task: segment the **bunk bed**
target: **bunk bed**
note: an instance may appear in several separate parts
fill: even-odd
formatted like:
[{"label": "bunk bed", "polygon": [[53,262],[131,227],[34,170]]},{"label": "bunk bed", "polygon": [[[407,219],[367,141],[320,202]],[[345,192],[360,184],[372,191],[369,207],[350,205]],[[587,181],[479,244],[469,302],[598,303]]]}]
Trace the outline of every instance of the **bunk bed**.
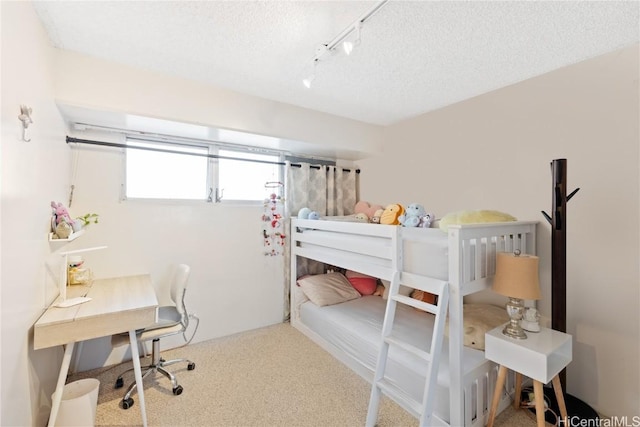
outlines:
[{"label": "bunk bed", "polygon": [[[518,249],[523,253],[535,254],[536,222],[524,221],[459,225],[451,225],[446,232],[436,228],[417,228],[333,220],[328,217],[319,220],[291,219],[291,324],[367,381],[372,382],[381,337],[386,301],[378,296],[364,296],[334,305],[318,306],[310,302],[296,282],[305,273],[301,258],[318,261],[328,266],[351,270],[390,282],[397,272],[407,272],[449,282],[448,338],[444,342],[439,366],[437,394],[434,412],[450,426],[484,426],[493,393],[498,367],[483,357],[485,352],[464,346],[463,309],[464,297],[489,288],[495,269],[496,252],[511,252]],[[389,354],[387,373],[409,393],[419,397],[425,384],[420,364],[408,355],[397,352]],[[409,307],[397,307],[404,310],[397,314],[398,332],[408,341],[430,341],[432,326],[427,314]],[[499,412],[509,405],[511,397],[505,392],[499,406]],[[507,383],[507,390],[513,390],[512,380]]]}]

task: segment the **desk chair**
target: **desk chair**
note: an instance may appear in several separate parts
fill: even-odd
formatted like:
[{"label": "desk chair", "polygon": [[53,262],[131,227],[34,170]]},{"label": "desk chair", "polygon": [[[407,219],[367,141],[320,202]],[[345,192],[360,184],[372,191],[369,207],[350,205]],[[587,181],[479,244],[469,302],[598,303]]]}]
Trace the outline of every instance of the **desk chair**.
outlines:
[{"label": "desk chair", "polygon": [[[174,305],[158,307],[158,319],[156,323],[137,332],[138,344],[142,344],[152,339],[152,359],[150,365],[142,367],[142,375],[143,379],[157,372],[161,373],[171,381],[173,394],[180,395],[184,388],[179,385],[175,376],[164,368],[177,363],[186,362],[188,371],[195,369],[195,363],[187,359],[177,359],[166,361],[160,355],[160,338],[182,333],[184,335],[189,325],[189,320],[192,316],[200,323],[196,316],[188,314],[185,306],[184,299],[190,271],[190,266],[181,263],[176,269],[171,286],[170,294]],[[122,400],[123,409],[129,409],[134,402],[130,395],[136,390],[135,380],[129,387]],[[115,388],[123,388],[123,375],[134,369],[129,369],[121,374],[116,381]]]}]

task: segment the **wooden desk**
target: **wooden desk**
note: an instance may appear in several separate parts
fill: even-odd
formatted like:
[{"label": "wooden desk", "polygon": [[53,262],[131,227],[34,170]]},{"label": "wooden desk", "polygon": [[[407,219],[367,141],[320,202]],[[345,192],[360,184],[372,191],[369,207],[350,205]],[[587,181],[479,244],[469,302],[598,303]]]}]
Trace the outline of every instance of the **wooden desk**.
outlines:
[{"label": "wooden desk", "polygon": [[135,331],[155,322],[158,303],[149,275],[141,275],[95,280],[91,286],[69,286],[67,298],[85,295],[93,300],[67,308],[55,307],[60,298],[56,299],[34,325],[34,350],[60,345],[66,345],[48,425],[54,427],[58,412],[75,342],[127,332],[129,332],[132,357],[143,424],[147,425],[141,370]]}]

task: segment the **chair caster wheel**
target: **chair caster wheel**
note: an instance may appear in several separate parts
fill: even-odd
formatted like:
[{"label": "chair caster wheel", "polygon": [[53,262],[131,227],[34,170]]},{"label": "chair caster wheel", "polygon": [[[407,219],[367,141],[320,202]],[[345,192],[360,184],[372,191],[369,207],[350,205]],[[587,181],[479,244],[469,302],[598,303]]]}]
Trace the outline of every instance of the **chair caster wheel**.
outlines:
[{"label": "chair caster wheel", "polygon": [[124,378],[118,378],[116,381],[115,386],[116,390],[118,388],[122,388],[124,384],[123,379]]},{"label": "chair caster wheel", "polygon": [[125,410],[130,408],[134,404],[134,400],[131,398],[127,398],[129,399],[123,399],[122,402],[122,406]]},{"label": "chair caster wheel", "polygon": [[173,388],[173,394],[176,395],[180,395],[183,391],[183,387],[179,385],[177,387]]},{"label": "chair caster wheel", "polygon": [[187,369],[190,370],[194,370],[195,368],[195,363],[191,362],[193,363],[189,363]]}]

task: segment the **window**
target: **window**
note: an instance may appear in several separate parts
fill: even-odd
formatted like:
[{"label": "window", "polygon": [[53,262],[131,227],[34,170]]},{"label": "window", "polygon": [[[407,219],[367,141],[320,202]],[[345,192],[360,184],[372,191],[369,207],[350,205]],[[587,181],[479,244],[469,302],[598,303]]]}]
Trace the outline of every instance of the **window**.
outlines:
[{"label": "window", "polygon": [[[208,162],[208,148],[203,146],[169,145],[165,143],[158,143],[128,140],[127,145],[144,148],[142,149],[126,148],[126,198],[167,199],[186,199],[205,200],[208,194],[207,190]],[[156,150],[165,150],[171,152],[162,152]]]},{"label": "window", "polygon": [[[281,165],[275,164],[279,162],[279,156],[271,154],[262,154],[225,150],[220,149],[217,154],[221,157],[218,159],[219,195],[223,200],[263,200],[268,196],[264,183],[281,181]],[[247,160],[234,160],[230,158],[243,159]]]},{"label": "window", "polygon": [[128,139],[127,145],[134,148],[126,148],[125,189],[126,198],[158,199],[206,200],[211,202],[240,201],[262,201],[268,196],[265,183],[282,181],[282,169],[280,154],[266,152],[242,151],[208,145],[186,145]]}]

